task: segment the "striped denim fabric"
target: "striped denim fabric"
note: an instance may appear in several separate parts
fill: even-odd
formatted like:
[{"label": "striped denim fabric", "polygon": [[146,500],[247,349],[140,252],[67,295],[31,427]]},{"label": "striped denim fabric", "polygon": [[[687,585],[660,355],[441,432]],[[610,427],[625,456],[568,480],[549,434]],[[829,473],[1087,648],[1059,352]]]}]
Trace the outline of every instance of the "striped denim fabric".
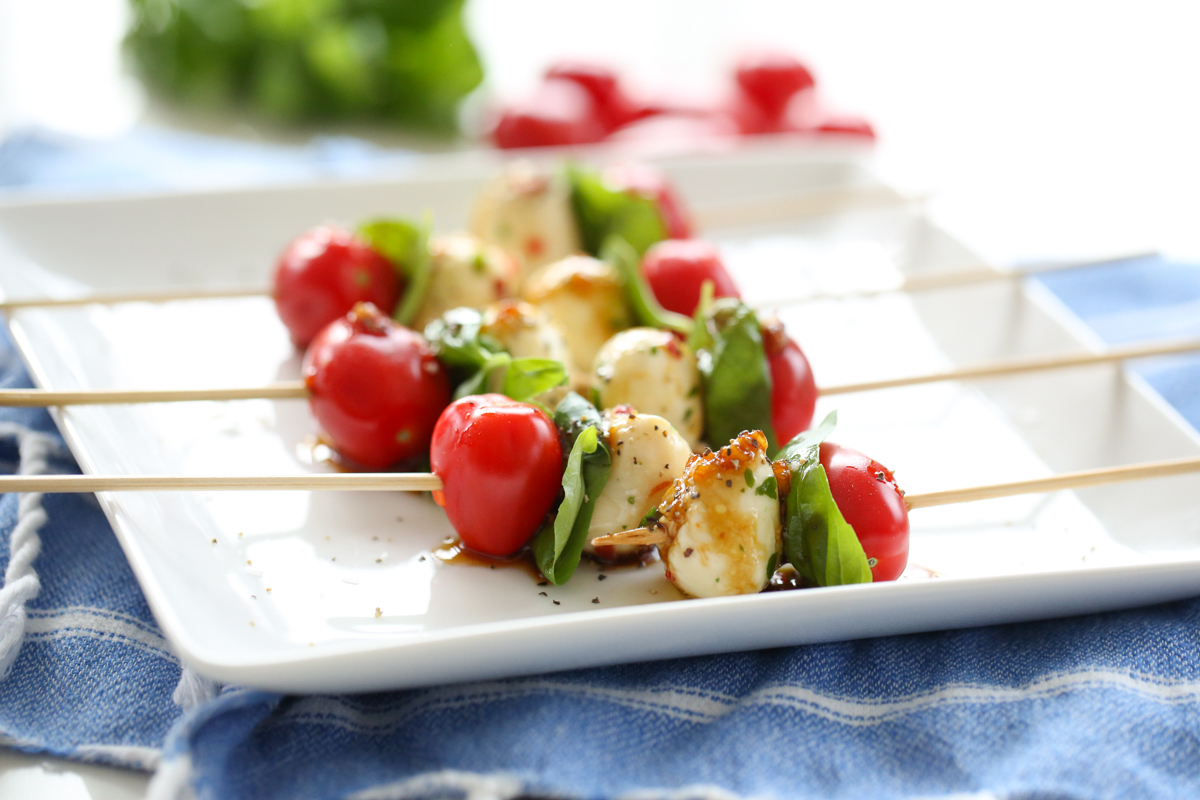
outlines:
[{"label": "striped denim fabric", "polygon": [[[166,732],[182,713],[171,697],[180,683],[181,665],[160,633],[120,547],[93,495],[0,494],[0,565],[5,571],[5,587],[0,593],[0,666],[8,674],[0,682],[0,742],[26,750],[153,770]],[[75,473],[79,471],[45,409],[4,409],[0,414],[0,467],[14,473],[20,463],[23,472]],[[6,336],[0,339],[0,388],[26,388],[32,384]]]},{"label": "striped denim fabric", "polygon": [[[233,691],[186,717],[169,738],[163,779],[191,777],[200,798],[370,797],[375,798],[497,797],[779,797],[896,798],[984,792],[999,797],[1194,797],[1200,789],[1200,648],[1196,635],[1200,600],[1137,610],[1046,622],[678,660],[370,696],[276,698],[253,692]],[[160,780],[157,787],[167,798],[172,781]]]}]

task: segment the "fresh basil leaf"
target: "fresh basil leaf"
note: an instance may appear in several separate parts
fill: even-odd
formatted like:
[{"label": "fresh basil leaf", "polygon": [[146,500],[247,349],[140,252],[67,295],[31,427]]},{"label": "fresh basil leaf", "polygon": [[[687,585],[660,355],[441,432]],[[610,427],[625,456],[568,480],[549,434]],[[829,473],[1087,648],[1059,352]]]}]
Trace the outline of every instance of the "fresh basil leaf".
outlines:
[{"label": "fresh basil leaf", "polygon": [[563,449],[569,453],[578,437],[588,426],[601,430],[602,426],[600,415],[595,405],[577,393],[569,391],[555,409],[554,421],[563,442]]},{"label": "fresh basil leaf", "polygon": [[416,316],[426,296],[432,273],[432,265],[429,250],[429,238],[432,226],[431,220],[427,216],[420,224],[397,218],[380,218],[361,224],[358,231],[376,250],[386,257],[406,280],[404,295],[393,313],[394,320],[407,326]]},{"label": "fresh basil leaf", "polygon": [[390,261],[395,269],[407,279],[412,280],[414,263],[418,260],[424,232],[421,226],[411,221],[400,218],[375,218],[362,223],[358,226],[358,233],[372,248]]},{"label": "fresh basil leaf", "polygon": [[[611,457],[596,425],[588,424],[577,433],[571,447],[563,477],[564,498],[552,524],[544,525],[533,540],[533,552],[540,571],[553,585],[562,585],[572,576],[579,563],[596,501],[606,484],[611,467]],[[561,403],[556,411],[556,421],[562,419],[568,422],[568,428],[559,430],[566,434],[578,427],[582,416],[572,416],[570,409],[588,413],[574,401],[565,411]],[[594,407],[587,404],[598,423]],[[586,404],[580,396],[573,396]]]},{"label": "fresh basil leaf", "polygon": [[531,358],[521,358],[510,361],[503,382],[503,394],[520,402],[529,402],[535,397],[552,388],[566,383],[568,378],[565,366],[560,362],[551,359]]},{"label": "fresh basil leaf", "polygon": [[505,351],[498,342],[482,333],[484,320],[481,311],[468,307],[460,307],[448,311],[428,324],[424,331],[424,337],[435,355],[459,382],[473,375],[486,363]]},{"label": "fresh basil leaf", "polygon": [[544,391],[567,382],[566,368],[561,363],[553,360],[532,358],[513,359],[498,342],[483,333],[483,314],[475,309],[464,307],[450,310],[426,326],[424,335],[435,355],[451,373],[451,377],[458,385],[454,395],[455,399],[488,391],[490,377],[495,370],[507,366],[501,385],[503,393],[516,401],[527,402]]},{"label": "fresh basil leaf", "polygon": [[597,257],[609,235],[619,235],[633,248],[639,258],[653,244],[668,237],[667,229],[656,201],[633,192],[610,187],[598,172],[578,165],[569,164],[566,168],[566,176],[570,185],[572,205],[585,251]]},{"label": "fresh basil leaf", "polygon": [[837,421],[837,413],[836,409],[829,413],[817,427],[801,433],[785,444],[776,457],[776,459],[813,461],[817,458],[815,451],[823,443],[836,427]]},{"label": "fresh basil leaf", "polygon": [[746,430],[761,430],[767,438],[769,452],[775,452],[777,442],[771,422],[771,398],[772,380],[758,321],[752,308],[733,298],[723,298],[713,303],[704,320],[712,344],[698,352],[698,366],[704,379],[705,438],[708,442],[718,444],[730,441]]},{"label": "fresh basil leaf", "polygon": [[495,369],[509,365],[513,360],[507,352],[501,352],[492,356],[486,361],[472,374],[458,385],[453,395],[456,400],[466,396],[482,394],[489,392],[489,380],[492,373]]},{"label": "fresh basil leaf", "polygon": [[704,280],[701,285],[701,296],[693,315],[692,328],[688,336],[687,342],[693,353],[698,353],[702,350],[708,349],[712,347],[713,338],[708,329],[707,321],[714,301],[715,286],[711,280]]},{"label": "fresh basil leaf", "polygon": [[786,557],[799,571],[805,583],[819,587],[872,582],[872,576],[866,555],[852,526],[845,520],[832,495],[825,470],[818,459],[797,459],[788,460],[792,473],[791,487],[787,498],[784,546]]},{"label": "fresh basil leaf", "polygon": [[685,316],[662,308],[645,279],[640,266],[640,257],[628,241],[618,234],[611,234],[605,240],[601,249],[600,259],[614,267],[620,277],[627,301],[641,325],[648,327],[663,328],[690,335],[694,322]]}]

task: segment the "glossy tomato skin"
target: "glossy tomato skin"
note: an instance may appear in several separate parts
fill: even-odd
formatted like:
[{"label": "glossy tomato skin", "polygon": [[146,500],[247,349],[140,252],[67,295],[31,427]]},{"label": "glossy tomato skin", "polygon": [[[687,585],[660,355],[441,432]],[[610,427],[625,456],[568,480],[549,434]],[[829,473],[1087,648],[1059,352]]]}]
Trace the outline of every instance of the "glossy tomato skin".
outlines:
[{"label": "glossy tomato skin", "polygon": [[827,442],[820,445],[820,460],[827,473],[833,497],[847,522],[853,527],[868,558],[876,560],[871,569],[874,582],[896,580],[906,568],[909,549],[909,526],[907,510],[902,494],[890,470],[856,450]]},{"label": "glossy tomato skin", "polygon": [[562,452],[557,428],[547,415],[538,408],[494,393],[460,398],[445,409],[435,426],[430,453],[432,471],[442,479],[443,489],[435,495],[466,548],[488,555],[502,557],[514,555],[536,532],[558,496],[562,478]]},{"label": "glossy tomato skin", "polygon": [[764,330],[764,347],[768,360],[772,381],[772,404],[771,421],[779,442],[787,442],[810,427],[818,395],[818,390],[809,362],[796,342],[785,335],[773,337]]},{"label": "glossy tomato skin", "polygon": [[330,437],[337,452],[358,466],[376,470],[426,454],[437,418],[450,401],[452,387],[444,369],[420,335],[397,324],[370,304],[358,304],[345,316],[329,324],[315,338],[306,353],[302,368],[304,380],[311,394],[310,406],[323,431]]},{"label": "glossy tomato skin", "polygon": [[740,298],[736,285],[724,266],[717,248],[709,242],[690,239],[669,239],[657,243],[648,249],[642,261],[642,270],[657,300],[665,309],[691,317],[699,303],[703,281],[713,281],[714,296]]},{"label": "glossy tomato skin", "polygon": [[765,51],[744,56],[736,65],[735,78],[742,95],[761,111],[770,120],[779,120],[791,98],[799,92],[813,88],[815,84],[812,74],[804,64],[792,56],[785,53]]},{"label": "glossy tomato skin", "polygon": [[273,294],[279,316],[287,328],[292,341],[302,350],[327,325],[350,311],[357,302],[369,302],[390,315],[398,301],[404,284],[392,264],[353,233],[338,226],[324,225],[305,232],[290,243],[279,257],[274,276]]},{"label": "glossy tomato skin", "polygon": [[601,142],[607,132],[596,104],[588,90],[574,81],[553,79],[543,82],[534,95],[503,110],[491,136],[497,147],[504,149],[531,147],[564,146]]},{"label": "glossy tomato skin", "polygon": [[634,193],[654,201],[658,207],[667,235],[667,239],[686,239],[692,237],[692,228],[687,210],[675,189],[663,173],[656,169],[642,164],[622,164],[609,167],[603,173],[604,181],[618,190]]}]

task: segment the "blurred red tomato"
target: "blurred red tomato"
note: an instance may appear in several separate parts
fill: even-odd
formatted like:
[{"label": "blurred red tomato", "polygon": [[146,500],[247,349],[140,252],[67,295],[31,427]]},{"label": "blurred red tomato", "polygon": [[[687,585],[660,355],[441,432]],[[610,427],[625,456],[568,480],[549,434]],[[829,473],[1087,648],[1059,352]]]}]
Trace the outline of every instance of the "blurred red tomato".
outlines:
[{"label": "blurred red tomato", "polygon": [[786,129],[794,132],[827,133],[858,136],[867,139],[875,140],[875,132],[870,123],[861,118],[832,111],[813,91],[804,91],[796,95],[788,104],[784,113],[783,124]]},{"label": "blurred red tomato", "polygon": [[661,171],[643,164],[621,164],[606,168],[603,173],[603,178],[608,185],[619,190],[638,194],[654,201],[657,205],[669,239],[685,239],[691,236],[691,227],[686,208],[673,186]]},{"label": "blurred red tomato", "polygon": [[505,109],[492,133],[493,142],[500,148],[516,148],[575,145],[599,142],[606,136],[606,128],[601,118],[596,104],[588,90],[574,80],[545,80],[532,96]]},{"label": "blurred red tomato", "polygon": [[338,226],[324,225],[305,232],[292,241],[279,257],[274,276],[273,293],[277,311],[297,347],[304,348],[326,325],[346,314],[359,302],[370,302],[388,314],[392,312],[401,294],[403,283],[394,265],[351,232]]},{"label": "blurred red tomato", "polygon": [[736,82],[742,94],[762,111],[768,119],[779,119],[791,98],[798,92],[814,87],[815,81],[807,67],[795,57],[785,53],[769,51],[761,51],[745,55],[740,59],[735,68]]},{"label": "blurred red tomato", "polygon": [[596,112],[605,129],[606,133],[610,133],[647,112],[640,108],[625,94],[616,72],[603,65],[581,61],[562,61],[551,66],[546,73],[546,80],[563,80],[576,83],[587,91],[595,105]]},{"label": "blurred red tomato", "polygon": [[873,127],[867,120],[852,116],[830,116],[823,120],[817,127],[818,132],[860,136],[873,140],[877,137]]},{"label": "blurred red tomato", "polygon": [[643,257],[642,270],[657,300],[664,309],[688,316],[693,315],[701,297],[701,287],[706,280],[713,283],[714,297],[728,297],[741,298],[736,285],[722,263],[718,249],[709,242],[689,239],[668,239],[651,246]]}]

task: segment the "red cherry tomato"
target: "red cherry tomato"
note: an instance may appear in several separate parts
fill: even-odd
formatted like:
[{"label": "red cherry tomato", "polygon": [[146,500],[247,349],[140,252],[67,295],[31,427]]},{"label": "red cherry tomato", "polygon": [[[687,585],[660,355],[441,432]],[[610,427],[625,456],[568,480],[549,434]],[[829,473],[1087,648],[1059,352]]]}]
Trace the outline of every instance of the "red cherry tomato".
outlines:
[{"label": "red cherry tomato", "polygon": [[545,76],[547,80],[563,80],[576,83],[588,92],[594,102],[597,115],[604,126],[606,133],[610,133],[618,128],[635,119],[642,113],[625,94],[614,71],[603,65],[585,62],[564,61],[551,66],[547,71]]},{"label": "red cherry tomato", "polygon": [[771,119],[777,119],[781,117],[788,102],[796,93],[814,87],[815,81],[806,66],[794,57],[784,53],[766,51],[747,55],[740,60],[736,67],[736,81],[743,95],[757,106]]},{"label": "red cherry tomato", "polygon": [[818,390],[808,361],[796,342],[787,337],[779,323],[772,320],[763,325],[764,349],[767,355],[772,381],[772,405],[771,422],[780,443],[789,441],[801,432],[808,429],[811,424],[818,395]]},{"label": "red cherry tomato", "polygon": [[339,454],[367,469],[384,469],[399,461],[426,454],[437,418],[450,400],[451,390],[447,374],[420,335],[393,322],[371,304],[359,304],[346,316],[333,322],[320,332],[306,352],[302,368],[304,379],[311,393],[310,408],[324,431],[330,436]]},{"label": "red cherry tomato", "polygon": [[700,301],[702,283],[707,280],[713,283],[715,297],[740,297],[737,287],[725,269],[716,246],[704,241],[684,239],[669,239],[657,243],[648,249],[642,261],[642,270],[657,300],[665,309],[691,317]]},{"label": "red cherry tomato", "polygon": [[669,239],[687,239],[692,235],[691,226],[686,209],[672,185],[660,171],[645,165],[624,164],[611,166],[604,170],[603,177],[606,183],[618,190],[634,193],[654,201],[657,205]]},{"label": "red cherry tomato", "polygon": [[739,92],[729,103],[729,113],[732,119],[736,121],[738,131],[743,135],[752,135],[782,132],[789,129],[789,117],[785,114],[776,116],[766,112],[754,101]]},{"label": "red cherry tomato", "polygon": [[537,407],[494,394],[463,397],[447,407],[436,423],[430,453],[432,471],[442,479],[443,489],[434,495],[468,549],[500,557],[513,555],[537,531],[558,496],[562,478],[562,453],[558,432],[553,422]]},{"label": "red cherry tomato", "polygon": [[907,564],[909,545],[909,527],[907,509],[902,495],[890,470],[856,450],[827,442],[820,445],[820,460],[828,475],[832,495],[847,522],[853,527],[868,558],[875,561],[871,569],[874,581],[896,580],[903,572]]},{"label": "red cherry tomato", "polygon": [[392,264],[353,233],[337,226],[323,225],[305,232],[290,243],[280,256],[275,272],[273,293],[278,313],[297,347],[305,348],[323,327],[347,313],[359,302],[370,302],[390,315],[398,301],[403,287],[401,278]]},{"label": "red cherry tomato", "polygon": [[555,79],[544,81],[533,96],[504,110],[491,136],[497,147],[508,149],[513,148],[574,145],[598,142],[604,138],[606,131],[595,102],[586,88],[572,81]]}]

